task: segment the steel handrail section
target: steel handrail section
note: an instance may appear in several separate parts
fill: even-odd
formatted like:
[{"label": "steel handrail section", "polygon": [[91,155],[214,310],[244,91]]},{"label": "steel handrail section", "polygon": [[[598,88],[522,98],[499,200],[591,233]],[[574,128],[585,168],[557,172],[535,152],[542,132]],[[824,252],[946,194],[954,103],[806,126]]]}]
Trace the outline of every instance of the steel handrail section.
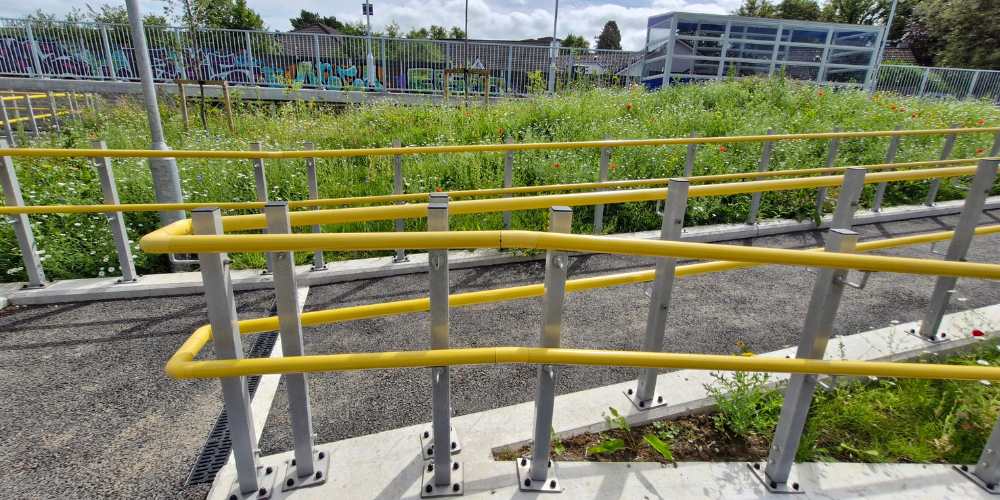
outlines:
[{"label": "steel handrail section", "polygon": [[596,148],[752,142],[795,140],[884,137],[959,134],[1000,132],[1000,127],[983,127],[979,128],[963,128],[821,133],[765,135],[729,137],[694,137],[651,139],[533,143],[513,143],[443,146],[415,146],[394,148],[282,151],[138,150],[67,149],[45,148],[12,148],[5,150],[5,156],[24,157],[92,157],[238,159],[290,159],[403,155],[426,154],[513,151],[556,149],[579,149]]},{"label": "steel handrail section", "polygon": [[[310,326],[425,311],[429,310],[429,299],[423,298],[300,313],[302,326]],[[449,307],[457,307],[542,296],[544,291],[543,283],[506,288],[449,295]],[[570,280],[566,284],[566,292],[579,291],[651,281],[655,270],[635,272]],[[193,359],[212,337],[211,325],[204,325],[194,332],[167,364],[167,372],[172,374],[178,370],[186,369],[182,366]],[[916,244],[944,241],[951,239],[955,231],[940,232],[859,243],[856,248],[859,253]],[[689,276],[757,266],[762,264],[721,261],[687,265],[677,268],[675,276]],[[277,330],[279,326],[278,317],[270,317],[238,321],[241,336]],[[977,228],[974,235],[981,236],[1000,233],[1000,224]],[[804,251],[813,252],[823,252],[822,247]]]},{"label": "steel handrail section", "polygon": [[[225,210],[262,210],[265,202],[198,202],[190,203],[96,205],[45,205],[18,207],[0,207],[0,214],[104,213],[110,211],[125,212],[180,210],[191,210],[204,207],[215,207]],[[979,158],[958,159],[839,167],[812,168],[748,173],[721,174],[686,177],[680,177],[693,182],[713,182],[762,177],[782,177],[842,172],[852,168],[864,168],[869,170],[893,168],[898,170],[939,165],[968,165],[977,162]],[[470,190],[444,191],[450,198],[462,198],[496,196],[507,194],[529,194],[547,192],[615,188],[669,184],[669,178],[563,184]],[[384,195],[288,201],[289,209],[343,205],[355,205],[381,203],[427,201],[431,193],[412,193],[399,195]]]}]

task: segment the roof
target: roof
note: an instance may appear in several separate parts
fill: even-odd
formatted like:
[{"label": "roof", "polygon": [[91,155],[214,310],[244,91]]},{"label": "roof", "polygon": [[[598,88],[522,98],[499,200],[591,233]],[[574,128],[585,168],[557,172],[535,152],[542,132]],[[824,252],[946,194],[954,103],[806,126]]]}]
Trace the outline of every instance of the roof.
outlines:
[{"label": "roof", "polygon": [[648,17],[647,27],[652,27],[675,16],[681,16],[686,20],[696,19],[715,22],[724,24],[729,21],[761,25],[793,27],[810,27],[827,29],[833,26],[861,31],[880,32],[884,30],[884,26],[862,25],[839,23],[794,20],[726,15],[694,13],[690,12],[669,12],[664,14]]},{"label": "roof", "polygon": [[900,61],[910,63],[916,65],[918,64],[917,60],[908,46],[904,48],[898,47],[890,47],[886,46],[884,50],[882,60],[885,61]]},{"label": "roof", "polygon": [[322,23],[314,23],[304,27],[290,31],[289,33],[312,33],[319,34],[338,35],[342,35],[342,33],[331,27]]}]

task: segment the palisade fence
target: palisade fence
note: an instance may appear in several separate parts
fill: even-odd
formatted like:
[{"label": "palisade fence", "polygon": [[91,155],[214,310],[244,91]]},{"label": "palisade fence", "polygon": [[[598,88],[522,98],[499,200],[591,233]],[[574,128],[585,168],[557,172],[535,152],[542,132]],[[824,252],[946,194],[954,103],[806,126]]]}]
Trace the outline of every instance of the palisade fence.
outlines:
[{"label": "palisade fence", "polygon": [[[149,26],[145,28],[155,80],[166,83],[175,79],[222,80],[237,85],[425,93],[444,92],[444,69],[467,67],[490,70],[490,76],[469,75],[468,92],[481,94],[487,90],[493,95],[518,94],[548,88],[549,78],[555,78],[555,88],[629,85],[637,81],[641,52],[561,48],[554,51],[547,46],[441,40],[420,40],[338,35],[289,33]],[[61,21],[31,21],[0,18],[0,75],[119,81],[138,81],[131,33],[128,25]],[[450,92],[465,93],[466,75],[449,75]],[[367,56],[372,54],[374,80],[369,84]]]}]

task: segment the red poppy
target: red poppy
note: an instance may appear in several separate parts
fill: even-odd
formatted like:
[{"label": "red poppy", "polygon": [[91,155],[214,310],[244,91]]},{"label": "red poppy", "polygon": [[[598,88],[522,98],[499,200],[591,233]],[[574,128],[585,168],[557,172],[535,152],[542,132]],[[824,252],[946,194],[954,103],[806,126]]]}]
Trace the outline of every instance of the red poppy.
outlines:
[{"label": "red poppy", "polygon": [[471,115],[470,114],[467,110],[466,113],[467,115]]},{"label": "red poppy", "polygon": [[437,193],[438,192],[442,192],[441,188],[436,188]]},{"label": "red poppy", "polygon": [[917,114],[913,114],[912,117],[917,117]]},{"label": "red poppy", "polygon": [[631,107],[630,103],[629,105],[626,106],[626,109],[630,109]]},{"label": "red poppy", "polygon": [[904,112],[906,111],[905,108],[900,108],[900,112]]},{"label": "red poppy", "polygon": [[96,135],[92,132],[91,131],[90,136],[94,137],[92,136],[94,136]]},{"label": "red poppy", "polygon": [[977,123],[982,124],[986,121],[985,120],[981,120]]},{"label": "red poppy", "polygon": [[611,169],[615,169],[616,167],[615,163],[614,165],[613,163],[611,166]]},{"label": "red poppy", "polygon": [[985,333],[979,330],[972,330],[972,335],[975,337],[980,337],[985,336]]},{"label": "red poppy", "polygon": [[984,152],[985,151],[981,149],[977,151],[977,154],[980,154]]},{"label": "red poppy", "polygon": [[553,165],[553,168],[558,168],[559,166],[559,164],[557,163]]},{"label": "red poppy", "polygon": [[502,133],[502,129],[498,129],[498,134],[501,134]]},{"label": "red poppy", "polygon": [[892,106],[891,108],[892,110],[896,110],[897,108],[896,106]]},{"label": "red poppy", "polygon": [[653,123],[653,120],[649,120],[649,123]]},{"label": "red poppy", "polygon": [[821,96],[824,94],[821,92],[819,92],[818,95]]},{"label": "red poppy", "polygon": [[721,147],[720,146],[719,151],[724,151],[722,152],[726,151],[726,148],[725,147]]}]

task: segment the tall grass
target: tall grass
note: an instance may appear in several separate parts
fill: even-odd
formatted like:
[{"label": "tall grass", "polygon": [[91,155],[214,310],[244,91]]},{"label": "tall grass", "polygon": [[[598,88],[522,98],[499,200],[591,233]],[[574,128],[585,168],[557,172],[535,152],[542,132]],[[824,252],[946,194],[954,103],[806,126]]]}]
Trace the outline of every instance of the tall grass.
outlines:
[{"label": "tall grass", "polygon": [[[778,133],[827,132],[840,125],[848,131],[889,130],[900,124],[909,129],[991,126],[1000,123],[999,111],[987,102],[932,102],[883,94],[810,86],[779,79],[746,80],[670,86],[657,91],[601,89],[459,107],[373,103],[341,108],[301,101],[280,105],[261,103],[237,91],[234,105],[236,132],[231,134],[219,109],[208,109],[208,130],[202,130],[195,110],[190,131],[184,131],[175,96],[161,96],[161,112],[169,145],[182,150],[248,150],[250,142],[260,142],[264,150],[294,150],[311,140],[317,149],[389,147],[394,139],[406,146],[502,143],[507,136],[523,142],[600,140],[605,133],[624,139],[683,137],[696,130],[703,136],[758,135],[773,127]],[[49,279],[120,274],[109,230],[99,214],[32,216],[32,224]],[[405,192],[503,187],[503,153],[404,155]],[[102,200],[96,169],[84,158],[16,158],[16,167],[28,204],[93,204]],[[32,147],[86,148],[93,139],[105,140],[111,149],[149,148],[148,128],[143,108],[125,99],[106,103],[101,112],[87,111],[83,117],[32,143]],[[249,160],[178,159],[185,201],[255,201],[252,166]],[[518,152],[514,164],[515,186],[597,181],[600,151],[590,149]],[[392,157],[318,159],[320,196],[326,198],[392,193]],[[614,148],[609,180],[680,176],[686,152],[684,146]],[[694,175],[756,171],[763,143],[701,145],[696,152]],[[686,218],[689,225],[745,221],[750,195],[692,199]],[[270,200],[289,200],[308,197],[304,160],[265,161]],[[149,169],[144,159],[115,159],[113,164],[122,203],[154,203]],[[780,141],[774,148],[771,169],[822,167],[829,141]],[[651,203],[623,203],[605,208],[604,231],[612,234],[660,227]],[[836,165],[883,163],[889,138],[842,139]],[[761,219],[787,217],[813,202],[815,190],[765,193],[760,208]],[[0,282],[26,280],[13,229],[7,224],[0,231]],[[903,138],[897,162],[938,159],[944,135]],[[896,182],[887,193],[885,205],[913,203],[925,197],[928,181]],[[991,134],[970,134],[957,139],[952,157],[984,156],[994,139]],[[501,228],[501,213],[454,216],[451,223],[455,231]],[[158,226],[156,213],[128,213],[125,220],[133,240]],[[514,212],[512,227],[537,230],[546,226],[544,210]],[[165,270],[165,257],[146,254],[134,246],[136,264],[140,274]],[[327,232],[392,231],[392,221],[325,226]],[[573,232],[592,232],[593,207],[576,207]],[[234,254],[235,268],[263,266],[262,254]],[[329,252],[331,260],[386,254],[382,252]],[[945,200],[964,196],[945,184],[938,199]],[[406,220],[406,231],[425,230],[424,220]],[[870,203],[875,187],[866,186],[862,203]],[[297,254],[299,264],[312,260],[310,254]]]}]

